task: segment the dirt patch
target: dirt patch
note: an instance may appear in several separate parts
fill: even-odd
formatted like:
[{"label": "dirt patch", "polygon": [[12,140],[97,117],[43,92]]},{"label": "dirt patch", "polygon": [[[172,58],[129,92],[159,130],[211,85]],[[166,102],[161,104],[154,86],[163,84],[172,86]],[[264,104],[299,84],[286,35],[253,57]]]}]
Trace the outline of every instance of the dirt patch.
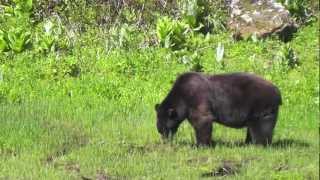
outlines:
[{"label": "dirt patch", "polygon": [[192,165],[195,164],[204,164],[209,162],[209,158],[207,157],[199,157],[195,158],[189,159],[188,158],[187,163]]},{"label": "dirt patch", "polygon": [[150,147],[141,145],[137,145],[129,144],[131,145],[127,145],[127,152],[131,154],[134,153],[144,154],[150,151],[151,151]]},{"label": "dirt patch", "polygon": [[254,160],[258,160],[258,158],[254,157],[250,157],[240,161],[228,160],[223,160],[221,164],[216,168],[209,172],[204,173],[200,176],[205,177],[218,177],[231,176],[240,173],[240,169],[245,166],[249,163]]},{"label": "dirt patch", "polygon": [[289,170],[289,166],[285,164],[280,164],[274,168],[276,172],[277,171],[284,171]]},{"label": "dirt patch", "polygon": [[47,164],[53,163],[56,159],[60,159],[59,158],[68,154],[72,152],[71,151],[82,147],[86,145],[87,140],[85,140],[81,138],[83,140],[79,141],[81,142],[77,141],[66,142],[54,149],[57,149],[52,152],[53,153],[49,153],[46,157],[42,159],[43,162]]},{"label": "dirt patch", "polygon": [[14,150],[12,149],[2,148],[4,149],[0,148],[0,157],[4,158],[7,157],[15,157],[19,154]]},{"label": "dirt patch", "polygon": [[51,124],[47,122],[43,124],[43,128],[45,128],[48,132],[44,138],[42,139],[42,143],[47,144],[53,148],[49,149],[47,155],[40,161],[42,161],[46,164],[51,164],[57,159],[70,153],[74,150],[83,147],[89,143],[89,138],[86,134],[84,130],[80,127],[76,125],[68,123]]},{"label": "dirt patch", "polygon": [[76,176],[78,179],[87,180],[114,180],[125,179],[129,179],[129,178],[118,176],[112,176],[108,174],[105,170],[101,169],[97,170],[96,173],[89,174],[85,174],[81,168],[80,164],[76,162],[70,161],[66,162],[56,162],[53,164],[54,168],[60,170],[65,171]]},{"label": "dirt patch", "polygon": [[178,149],[178,146],[171,145],[171,146],[160,144],[147,144],[143,145],[133,144],[121,144],[122,147],[126,148],[128,153],[135,153],[144,154],[152,152],[161,150],[163,151],[171,149]]},{"label": "dirt patch", "polygon": [[311,145],[306,142],[300,140],[290,139],[281,139],[276,141],[271,144],[271,147],[278,148],[288,148],[293,146],[304,147],[308,147]]},{"label": "dirt patch", "polygon": [[200,176],[205,177],[215,177],[228,176],[233,175],[239,172],[239,170],[241,167],[241,163],[236,162],[232,161],[223,161],[222,164],[212,171],[210,172],[204,173]]},{"label": "dirt patch", "polygon": [[80,173],[80,165],[76,163],[70,163],[65,165],[65,170],[72,172],[79,173]]},{"label": "dirt patch", "polygon": [[59,170],[64,170],[69,172],[76,173],[76,174],[80,173],[80,164],[77,163],[72,161],[67,161],[69,162],[55,162],[53,165],[53,167]]},{"label": "dirt patch", "polygon": [[99,170],[98,172],[97,170],[96,179],[97,180],[106,180],[110,179],[110,176],[109,178],[104,170]]},{"label": "dirt patch", "polygon": [[61,148],[63,149],[58,150],[55,152],[48,155],[47,156],[46,158],[42,159],[43,162],[47,164],[53,163],[55,160],[56,159],[66,154],[67,153],[67,149]]},{"label": "dirt patch", "polygon": [[84,176],[80,176],[81,179],[84,180],[93,180],[93,178]]},{"label": "dirt patch", "polygon": [[127,179],[129,178],[123,177],[119,177],[107,175],[107,173],[103,170],[98,170],[95,176],[89,177],[91,176],[86,176],[82,175],[80,176],[82,180],[118,180]]}]

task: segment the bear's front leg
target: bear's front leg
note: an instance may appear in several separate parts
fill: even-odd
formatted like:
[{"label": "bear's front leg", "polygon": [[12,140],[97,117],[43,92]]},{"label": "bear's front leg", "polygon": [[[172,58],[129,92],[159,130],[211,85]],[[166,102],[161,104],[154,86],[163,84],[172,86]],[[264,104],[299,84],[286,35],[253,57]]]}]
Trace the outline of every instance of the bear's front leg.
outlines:
[{"label": "bear's front leg", "polygon": [[196,137],[197,145],[198,146],[208,146],[212,145],[212,139],[211,141],[212,131],[212,123],[210,122],[206,122],[199,124],[193,128],[195,128]]},{"label": "bear's front leg", "polygon": [[247,130],[247,135],[245,141],[246,144],[248,144],[252,143],[252,139],[249,128]]}]

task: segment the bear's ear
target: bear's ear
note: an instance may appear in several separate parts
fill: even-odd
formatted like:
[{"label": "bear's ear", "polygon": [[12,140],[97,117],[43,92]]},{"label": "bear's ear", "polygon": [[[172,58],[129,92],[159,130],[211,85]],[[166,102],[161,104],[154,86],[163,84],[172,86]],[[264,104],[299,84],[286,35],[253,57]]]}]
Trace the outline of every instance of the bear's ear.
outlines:
[{"label": "bear's ear", "polygon": [[159,104],[156,104],[155,106],[155,110],[158,111],[159,108]]},{"label": "bear's ear", "polygon": [[177,113],[175,109],[171,108],[168,110],[168,112],[169,118],[173,119],[177,117]]}]

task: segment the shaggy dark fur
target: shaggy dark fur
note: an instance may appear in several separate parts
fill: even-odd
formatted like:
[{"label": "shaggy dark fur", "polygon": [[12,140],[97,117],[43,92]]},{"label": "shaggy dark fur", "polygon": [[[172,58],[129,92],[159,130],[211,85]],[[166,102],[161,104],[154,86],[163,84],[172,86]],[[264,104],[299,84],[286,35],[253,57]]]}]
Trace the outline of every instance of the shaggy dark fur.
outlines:
[{"label": "shaggy dark fur", "polygon": [[187,119],[195,129],[197,145],[211,145],[212,122],[216,122],[232,128],[240,128],[247,127],[247,132],[246,143],[250,143],[266,145],[272,143],[272,138],[273,130],[276,124],[279,106],[281,105],[281,95],[279,89],[271,83],[255,75],[246,73],[238,73],[215,75],[206,75],[199,73],[190,72],[181,75],[177,79],[168,95],[161,104],[157,104],[155,108],[157,113],[157,128],[160,134],[165,138],[175,134],[179,126],[184,119]]}]

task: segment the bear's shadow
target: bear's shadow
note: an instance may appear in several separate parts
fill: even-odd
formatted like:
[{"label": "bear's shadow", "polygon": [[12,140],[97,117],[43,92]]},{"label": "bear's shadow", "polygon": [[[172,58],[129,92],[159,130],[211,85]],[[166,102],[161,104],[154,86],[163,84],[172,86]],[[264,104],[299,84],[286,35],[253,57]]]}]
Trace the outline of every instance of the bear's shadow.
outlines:
[{"label": "bear's shadow", "polygon": [[[283,148],[283,149],[291,147],[309,147],[310,145],[309,143],[294,139],[278,139],[280,140],[276,140],[268,147],[275,148]],[[218,146],[226,147],[230,148],[237,147],[242,147],[251,146],[242,141],[227,141],[219,139],[216,139],[213,143],[213,145],[208,148],[214,148]],[[176,143],[182,146],[189,146],[196,147],[196,145],[190,142],[182,141]]]}]

